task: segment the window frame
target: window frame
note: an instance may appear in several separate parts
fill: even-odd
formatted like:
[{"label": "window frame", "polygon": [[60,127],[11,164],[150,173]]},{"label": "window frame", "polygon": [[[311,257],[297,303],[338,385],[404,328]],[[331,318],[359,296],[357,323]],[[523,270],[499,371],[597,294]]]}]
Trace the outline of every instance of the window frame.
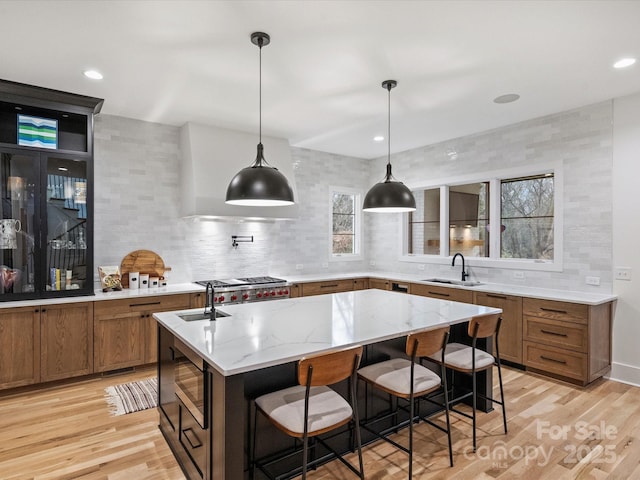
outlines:
[{"label": "window frame", "polygon": [[[409,186],[411,190],[440,188],[440,254],[409,254],[407,250],[409,227],[407,214],[403,215],[399,260],[404,262],[436,264],[449,264],[452,257],[449,252],[449,223],[448,214],[449,210],[448,193],[449,187],[471,183],[489,182],[489,219],[490,223],[489,240],[490,257],[468,257],[475,267],[498,268],[522,270],[553,271],[563,271],[563,170],[561,160],[537,165],[532,168],[514,168],[474,173],[461,176],[433,179],[427,182],[414,182]],[[554,179],[554,261],[531,259],[506,259],[500,257],[500,221],[492,221],[501,218],[500,185],[503,180],[542,175],[552,172]]]},{"label": "window frame", "polygon": [[[329,255],[329,261],[358,261],[363,259],[362,244],[362,211],[361,207],[362,199],[362,192],[358,189],[348,187],[330,186],[329,191],[329,243],[328,247]],[[354,253],[334,253],[333,248],[333,198],[334,194],[340,194],[354,196]]]}]

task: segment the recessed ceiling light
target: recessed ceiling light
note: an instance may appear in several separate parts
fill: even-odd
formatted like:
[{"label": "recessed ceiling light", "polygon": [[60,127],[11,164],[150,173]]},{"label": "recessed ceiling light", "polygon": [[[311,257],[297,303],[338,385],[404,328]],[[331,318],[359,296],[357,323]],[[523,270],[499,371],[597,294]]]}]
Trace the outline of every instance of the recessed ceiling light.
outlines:
[{"label": "recessed ceiling light", "polygon": [[378,136],[373,137],[373,141],[377,142],[381,142],[384,141],[384,136],[382,136],[378,135]]},{"label": "recessed ceiling light", "polygon": [[520,95],[516,94],[504,94],[493,99],[494,103],[501,104],[509,103],[514,102],[520,98]]},{"label": "recessed ceiling light", "polygon": [[634,64],[635,64],[636,60],[635,58],[624,58],[614,63],[613,67],[619,69],[628,67]]},{"label": "recessed ceiling light", "polygon": [[68,168],[64,167],[58,167],[58,170],[61,171],[68,171]]},{"label": "recessed ceiling light", "polygon": [[95,70],[86,70],[85,72],[84,70],[84,75],[90,79],[99,80],[103,79],[103,75],[99,72]]}]

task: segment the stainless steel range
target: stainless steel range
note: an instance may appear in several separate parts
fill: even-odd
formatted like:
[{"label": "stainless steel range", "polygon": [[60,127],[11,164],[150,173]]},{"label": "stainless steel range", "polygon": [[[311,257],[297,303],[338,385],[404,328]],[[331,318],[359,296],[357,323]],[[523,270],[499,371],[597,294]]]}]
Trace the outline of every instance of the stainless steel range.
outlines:
[{"label": "stainless steel range", "polygon": [[213,299],[214,306],[272,300],[287,298],[290,296],[289,283],[285,280],[268,276],[254,277],[237,278],[203,281],[194,282],[205,287],[210,282],[214,289]]}]

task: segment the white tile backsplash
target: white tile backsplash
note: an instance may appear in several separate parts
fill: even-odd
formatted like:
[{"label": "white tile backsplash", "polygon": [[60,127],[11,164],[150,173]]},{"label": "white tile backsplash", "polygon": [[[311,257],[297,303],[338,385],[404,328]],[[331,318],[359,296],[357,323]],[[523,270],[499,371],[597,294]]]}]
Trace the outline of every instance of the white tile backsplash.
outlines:
[{"label": "white tile backsplash", "polygon": [[[374,269],[412,273],[417,272],[418,265],[399,261],[401,218],[398,214],[363,214],[364,257],[360,262],[329,262],[330,221],[329,208],[329,187],[337,186],[361,189],[363,196],[370,186],[381,179],[386,159],[366,160],[292,147],[300,213],[299,219],[283,221],[197,221],[179,218],[179,128],[102,114],[95,119],[95,265],[117,265],[131,250],[148,249],[157,252],[172,269],[167,275],[170,282],[182,282],[196,279],[251,275],[285,275],[325,272],[347,272]],[[604,102],[573,110],[396,154],[392,158],[394,175],[411,186],[437,178],[452,178],[465,174],[561,160],[564,168],[564,270],[560,272],[525,271],[526,284],[562,289],[605,292],[612,291],[612,103]],[[482,276],[485,282],[513,283],[513,271],[491,268],[473,269],[473,259],[469,259],[472,272]],[[450,265],[425,264],[424,276],[452,276]],[[254,242],[231,247],[231,235],[254,235]],[[601,287],[585,286],[584,276],[599,276]],[[447,152],[457,151],[457,159],[452,161]]]}]

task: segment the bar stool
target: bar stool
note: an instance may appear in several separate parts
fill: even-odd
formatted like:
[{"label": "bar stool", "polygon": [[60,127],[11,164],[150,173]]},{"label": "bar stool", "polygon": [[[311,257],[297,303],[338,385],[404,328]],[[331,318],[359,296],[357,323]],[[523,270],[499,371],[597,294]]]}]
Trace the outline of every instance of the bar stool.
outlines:
[{"label": "bar stool", "polygon": [[[413,463],[413,424],[421,418],[431,425],[447,433],[450,465],[453,466],[451,434],[448,404],[448,392],[445,375],[441,377],[419,363],[420,358],[429,356],[438,351],[443,352],[449,336],[449,326],[414,333],[407,336],[405,350],[410,359],[400,358],[395,358],[363,367],[358,372],[358,377],[369,384],[398,398],[404,399],[409,402],[409,415],[408,419],[380,432],[370,428],[370,425],[395,415],[397,411],[378,417],[368,422],[363,423],[362,427],[375,435],[407,453],[409,457],[409,479],[412,479]],[[444,404],[433,402],[444,407],[446,419],[446,429],[426,418],[421,417],[418,404],[418,412],[415,411],[416,400],[423,398],[431,401],[429,394],[442,390],[444,395]],[[387,435],[408,424],[409,428],[409,444],[408,448],[389,438]]]},{"label": "bar stool", "polygon": [[[269,476],[268,472],[255,459],[257,414],[259,410],[275,426],[287,435],[302,440],[303,461],[302,466],[289,473],[297,475],[302,471],[302,478],[306,479],[307,469],[328,458],[324,457],[308,462],[309,438],[317,440],[360,478],[364,479],[359,422],[356,398],[356,374],[362,354],[362,345],[303,358],[298,362],[298,385],[260,396],[255,400],[256,410],[254,417],[253,460],[253,474],[256,466]],[[355,433],[355,441],[359,459],[359,471],[318,436],[352,422]],[[350,401],[348,403],[339,393],[328,387],[349,378]]]},{"label": "bar stool", "polygon": [[[498,337],[500,326],[502,320],[500,314],[483,314],[472,317],[468,326],[468,334],[472,339],[471,346],[458,343],[447,344],[443,354],[439,352],[429,356],[431,360],[442,366],[455,372],[459,372],[470,375],[472,379],[472,390],[450,400],[450,404],[455,404],[470,396],[472,397],[472,415],[452,408],[450,410],[473,420],[473,451],[476,452],[476,421],[477,399],[478,395],[488,401],[498,403],[502,408],[504,430],[507,434],[507,425],[498,341]],[[497,401],[490,396],[477,392],[477,384],[476,373],[492,369],[496,364],[498,371],[501,401]],[[487,352],[477,347],[477,338],[493,338],[495,349],[495,357]],[[454,388],[454,381],[452,380],[452,391]],[[445,371],[442,376],[447,376]]]}]

